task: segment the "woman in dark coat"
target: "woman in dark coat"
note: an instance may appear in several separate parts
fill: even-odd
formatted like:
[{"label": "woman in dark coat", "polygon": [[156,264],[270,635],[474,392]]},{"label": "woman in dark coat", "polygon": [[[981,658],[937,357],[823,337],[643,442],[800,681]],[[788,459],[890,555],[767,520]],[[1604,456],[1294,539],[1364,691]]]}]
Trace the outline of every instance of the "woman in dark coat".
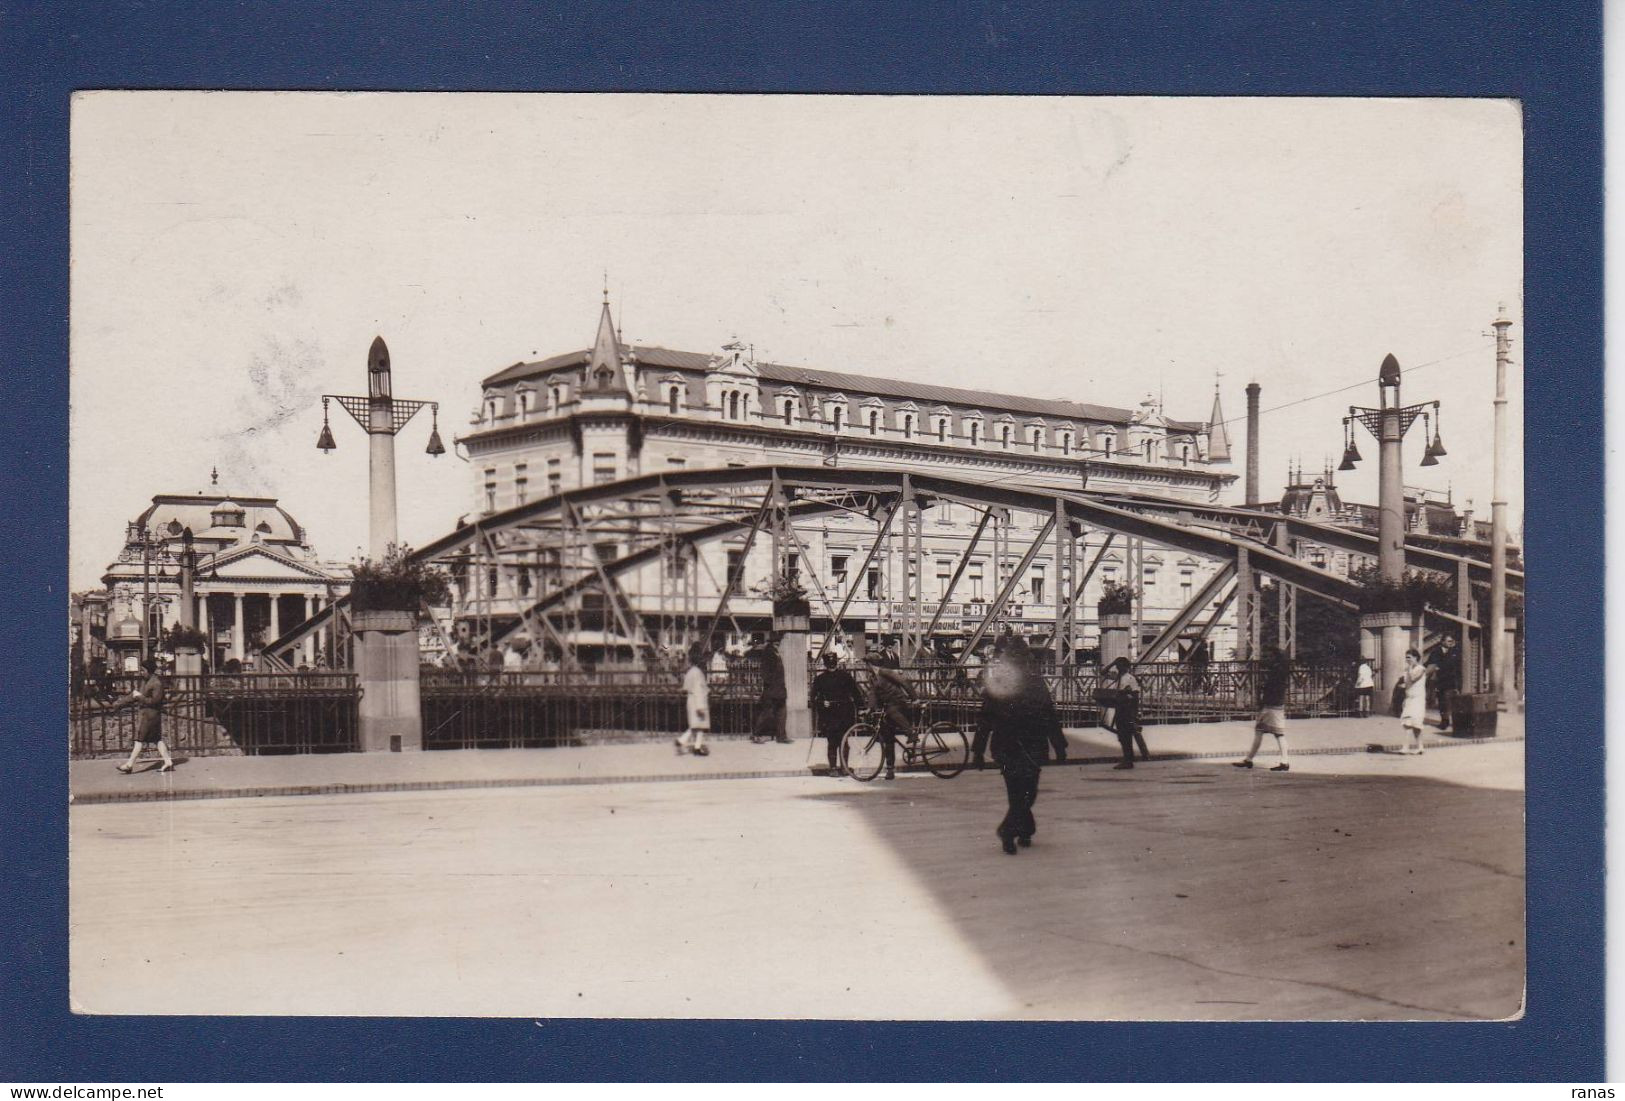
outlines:
[{"label": "woman in dark coat", "polygon": [[1066,744],[1052,698],[1024,643],[1012,639],[989,669],[984,682],[982,706],[973,747],[975,766],[983,767],[985,753],[989,748],[1005,780],[1009,810],[996,831],[1006,854],[1017,854],[1017,845],[1029,846],[1037,829],[1032,809],[1037,797],[1041,769],[1053,756],[1058,762],[1066,759]]},{"label": "woman in dark coat", "polygon": [[148,657],[142,664],[147,677],[139,690],[117,702],[119,706],[136,706],[138,710],[135,740],[129,757],[125,763],[118,766],[119,772],[130,773],[147,745],[155,743],[163,762],[159,771],[168,772],[174,770],[174,764],[162,736],[161,717],[165,694],[165,687],[157,672],[158,664],[156,659]]}]

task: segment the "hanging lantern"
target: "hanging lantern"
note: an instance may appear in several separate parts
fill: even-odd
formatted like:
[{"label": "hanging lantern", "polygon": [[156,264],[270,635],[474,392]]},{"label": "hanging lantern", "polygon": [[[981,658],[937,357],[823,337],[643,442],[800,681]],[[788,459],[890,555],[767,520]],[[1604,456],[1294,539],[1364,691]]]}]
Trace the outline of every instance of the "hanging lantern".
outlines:
[{"label": "hanging lantern", "polygon": [[319,436],[317,445],[319,449],[326,453],[330,452],[336,448],[336,444],[332,435],[328,418],[328,399],[323,397],[323,408],[324,422]]},{"label": "hanging lantern", "polygon": [[1443,445],[1441,436],[1442,420],[1439,410],[1439,405],[1435,401],[1434,418],[1434,438],[1429,449],[1435,458],[1444,457],[1447,453]]},{"label": "hanging lantern", "polygon": [[438,432],[438,406],[436,405],[431,408],[433,421],[431,434],[426,449],[426,453],[431,456],[439,456],[446,452]]},{"label": "hanging lantern", "polygon": [[1345,429],[1345,450],[1338,470],[1345,472],[1354,470],[1357,462],[1361,461],[1361,457],[1355,445],[1354,437],[1350,420],[1346,417],[1343,422]]}]

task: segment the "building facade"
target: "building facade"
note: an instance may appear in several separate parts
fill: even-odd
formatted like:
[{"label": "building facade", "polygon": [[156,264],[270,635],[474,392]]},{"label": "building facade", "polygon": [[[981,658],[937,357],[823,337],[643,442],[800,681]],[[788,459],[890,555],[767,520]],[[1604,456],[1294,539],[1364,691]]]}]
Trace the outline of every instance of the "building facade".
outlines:
[{"label": "building facade", "polygon": [[[105,646],[114,669],[132,670],[138,663],[143,641],[143,612],[150,649],[155,653],[164,632],[182,622],[181,561],[189,531],[196,560],[193,591],[195,625],[206,637],[204,656],[212,670],[224,669],[231,660],[251,666],[260,646],[349,591],[349,566],[323,561],[309,542],[305,528],[273,498],[223,495],[216,488],[191,495],[159,494],[126,528],[126,543],[102,577],[106,595]],[[326,639],[306,642],[302,659],[313,667],[327,661]]]},{"label": "building facade", "polygon": [[[1065,490],[1126,491],[1211,503],[1236,476],[1228,472],[1229,444],[1216,398],[1209,422],[1170,419],[1153,397],[1133,408],[960,389],[841,371],[795,367],[762,361],[736,339],[711,354],[622,344],[606,301],[592,347],[514,365],[488,376],[469,431],[459,439],[475,471],[475,513],[489,514],[581,487],[660,471],[781,464],[899,468],[992,482],[1007,480]],[[792,559],[810,589],[856,594],[842,630],[892,633],[901,594],[917,584],[925,601],[939,600],[982,515],[968,506],[940,502],[925,516],[921,577],[904,577],[899,556],[884,556],[856,577],[875,527],[860,518],[829,518],[799,529],[802,545]],[[1143,637],[1149,639],[1204,585],[1215,564],[1165,548],[1119,541],[1103,555],[1085,593],[1082,645],[1092,645],[1095,597],[1106,582],[1138,584]],[[964,637],[1003,585],[1045,519],[1020,514],[995,517],[996,537],[978,544],[939,627],[944,642]],[[698,567],[701,594],[714,600],[723,577],[738,577],[735,618],[758,626],[770,610],[759,594],[772,570],[769,550],[759,547],[744,555],[745,534],[703,549]],[[1039,641],[1053,629],[1055,587],[1073,585],[1071,553],[1059,562],[1046,547],[1021,576],[1003,622]],[[643,614],[657,620],[662,612],[646,595],[660,591],[658,579],[639,577],[626,587]],[[1105,540],[1103,532],[1077,532],[1077,562],[1092,562]],[[1210,635],[1216,656],[1228,656],[1235,637],[1228,619]]]}]

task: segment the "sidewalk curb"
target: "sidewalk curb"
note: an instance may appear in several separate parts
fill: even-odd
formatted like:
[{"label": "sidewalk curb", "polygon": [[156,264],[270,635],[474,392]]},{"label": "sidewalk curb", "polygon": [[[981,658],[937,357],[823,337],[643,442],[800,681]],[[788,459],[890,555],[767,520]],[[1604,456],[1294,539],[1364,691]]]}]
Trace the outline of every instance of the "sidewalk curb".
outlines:
[{"label": "sidewalk curb", "polygon": [[[94,792],[68,796],[71,805],[364,794],[411,792],[731,780],[796,778],[825,775],[808,767],[792,769],[715,771],[674,774],[661,774],[387,781],[356,783],[302,784],[213,789]],[[1376,745],[1389,752],[1401,745],[1372,742],[1357,746],[1295,749],[1292,756],[1327,756],[1371,753]],[[1493,744],[1523,743],[1523,736],[1438,740],[1424,743],[1429,750]],[[1148,763],[1212,760],[1236,757],[1236,750],[1220,752],[1190,752],[1153,755]],[[1069,758],[1050,767],[1072,767],[1113,764],[1120,759],[1118,755]],[[897,771],[918,774],[926,771],[918,766]]]}]

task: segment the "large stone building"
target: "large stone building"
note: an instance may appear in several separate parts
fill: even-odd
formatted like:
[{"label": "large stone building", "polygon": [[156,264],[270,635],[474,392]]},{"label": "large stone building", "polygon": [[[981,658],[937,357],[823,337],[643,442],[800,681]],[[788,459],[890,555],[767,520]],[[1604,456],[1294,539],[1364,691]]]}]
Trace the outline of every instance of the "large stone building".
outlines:
[{"label": "large stone building", "polygon": [[[507,367],[487,377],[472,429],[460,439],[475,470],[476,512],[485,515],[575,488],[664,470],[733,467],[770,463],[903,468],[981,481],[1009,480],[1073,490],[1135,491],[1204,502],[1213,501],[1236,476],[1218,467],[1229,462],[1229,442],[1216,397],[1208,422],[1170,419],[1153,397],[1134,408],[948,387],[843,371],[796,367],[762,361],[737,339],[712,353],[623,345],[605,302],[593,346]],[[905,581],[899,559],[879,560],[864,579],[852,578],[876,529],[862,520],[828,519],[808,532],[805,568],[834,592],[862,580],[846,630],[889,631]],[[1120,538],[1090,581],[1083,645],[1093,640],[1094,600],[1101,583],[1138,581],[1143,591],[1142,638],[1149,639],[1203,585],[1215,564],[1166,548],[1145,545],[1134,559]],[[1042,518],[1012,515],[999,550],[972,557],[943,624],[943,635],[962,638],[1036,534]],[[979,519],[968,506],[936,506],[925,523],[923,599],[939,598]],[[1022,577],[1005,621],[1028,635],[1045,636],[1053,623],[1054,585],[1071,585],[1070,573],[1045,549]],[[766,617],[766,602],[748,598],[772,570],[765,549],[740,560],[744,534],[708,549],[703,577],[740,576],[745,600],[736,605],[742,621]],[[1228,656],[1234,633],[1228,621],[1211,636],[1217,656]],[[1080,561],[1088,562],[1105,537],[1085,532]]]},{"label": "large stone building", "polygon": [[[194,494],[159,494],[126,528],[126,544],[102,576],[107,606],[105,644],[115,668],[133,668],[141,649],[143,604],[148,619],[147,636],[152,641],[181,621],[181,562],[186,532],[190,529],[197,562],[194,585],[195,623],[208,639],[205,656],[214,670],[222,669],[229,660],[250,661],[262,645],[348,591],[349,567],[323,561],[310,544],[304,527],[273,498],[224,495],[216,485]],[[313,664],[325,657],[317,638],[306,642],[302,659]]]}]

